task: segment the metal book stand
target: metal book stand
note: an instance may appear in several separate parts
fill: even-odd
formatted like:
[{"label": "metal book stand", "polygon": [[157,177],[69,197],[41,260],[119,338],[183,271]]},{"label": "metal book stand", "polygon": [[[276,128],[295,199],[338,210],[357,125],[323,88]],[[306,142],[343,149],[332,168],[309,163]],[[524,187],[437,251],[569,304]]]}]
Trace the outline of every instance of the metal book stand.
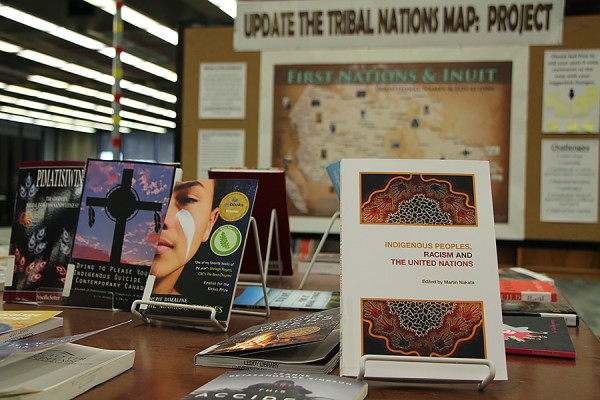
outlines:
[{"label": "metal book stand", "polygon": [[[496,372],[495,366],[491,360],[485,359],[461,358],[418,357],[411,356],[377,355],[367,354],[362,356],[359,362],[359,371],[357,379],[361,381],[365,379],[366,365],[368,361],[398,362],[417,363],[443,364],[460,365],[483,365],[488,367],[488,373],[481,381],[477,380],[473,382],[478,383],[478,390],[483,391],[486,386],[494,379]],[[441,377],[439,379],[431,378],[426,379],[427,383],[438,380],[442,383],[448,383],[448,379]],[[403,381],[402,377],[396,378],[388,378],[382,380],[397,381]]]},{"label": "metal book stand", "polygon": [[[131,312],[148,324],[154,321],[159,321],[166,322],[182,326],[197,328],[212,331],[219,331],[226,332],[228,328],[228,321],[220,321],[216,319],[216,311],[213,307],[154,301],[149,300],[150,296],[149,291],[145,291],[142,299],[135,300],[131,306]],[[267,317],[271,316],[266,287],[266,276],[265,265],[262,260],[257,225],[255,218],[251,216],[250,225],[254,235],[260,275],[260,283],[256,282],[237,282],[237,286],[262,286],[265,303],[265,311],[252,311],[232,308],[231,312],[237,314]],[[149,315],[140,311],[146,310],[148,306],[159,307],[174,309],[201,311],[209,314],[209,317],[183,317],[163,315]],[[235,292],[236,288],[231,289]]]},{"label": "metal book stand", "polygon": [[303,289],[305,283],[316,261],[318,255],[321,251],[323,246],[324,245],[334,223],[340,216],[340,212],[336,211],[332,216],[326,229],[312,257],[308,267],[302,280],[298,288]]}]

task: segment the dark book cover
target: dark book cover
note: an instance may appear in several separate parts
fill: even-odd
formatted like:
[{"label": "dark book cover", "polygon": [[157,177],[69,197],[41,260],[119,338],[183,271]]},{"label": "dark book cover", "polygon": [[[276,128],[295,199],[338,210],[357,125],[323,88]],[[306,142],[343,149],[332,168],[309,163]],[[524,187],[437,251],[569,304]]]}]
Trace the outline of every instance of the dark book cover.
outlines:
[{"label": "dark book cover", "polygon": [[[271,226],[272,210],[276,211],[277,224],[272,235],[272,243],[268,257],[269,261],[267,267],[270,274],[278,274],[280,266],[283,275],[293,275],[291,248],[291,239],[286,194],[285,171],[281,169],[211,169],[208,173],[210,178],[258,179],[258,190],[252,215],[256,221],[262,258],[263,262],[267,257],[267,251],[269,232]],[[259,274],[259,267],[254,236],[250,234],[247,245],[248,250],[244,255],[241,272],[245,274]],[[280,257],[281,263],[277,262]]]},{"label": "dark book cover", "polygon": [[339,323],[339,308],[304,315],[286,320],[267,323],[251,327],[197,353],[195,357],[195,365],[245,369],[251,368],[288,370],[308,372],[308,371],[326,373],[330,372],[339,361],[339,330],[333,330]]},{"label": "dark book cover", "polygon": [[4,290],[4,300],[11,302],[57,302],[61,301],[78,215],[83,183],[85,163],[77,161],[69,162],[27,162],[22,164],[19,171],[18,186],[15,197],[14,220],[12,225],[9,252],[14,258],[15,262],[12,271],[12,277],[7,279],[7,284]]},{"label": "dark book cover", "polygon": [[68,298],[67,303],[72,305],[107,308],[129,309],[134,300],[141,298],[155,254],[172,190],[176,166],[144,162],[97,160],[88,160],[72,256],[73,274],[69,289],[64,292]]},{"label": "dark book cover", "polygon": [[342,400],[360,400],[366,397],[368,390],[368,386],[366,382],[351,378],[325,374],[288,372],[256,370],[226,372],[182,398],[183,400],[200,399],[245,399],[278,400],[306,400],[313,399]]},{"label": "dark book cover", "polygon": [[[245,251],[251,216],[257,190],[257,181],[250,179],[206,179],[180,182],[175,185],[151,272],[152,276],[148,283],[152,285],[150,300],[158,302],[201,306],[213,308],[216,312],[215,316],[217,321],[228,321],[239,275],[241,261]],[[206,319],[209,313],[201,311],[178,309],[170,307],[151,306],[142,311],[146,316],[170,317],[161,319],[173,319],[188,318],[191,323],[195,319]]]},{"label": "dark book cover", "polygon": [[563,318],[558,317],[554,318],[531,316],[503,316],[503,324],[505,344],[505,350],[507,354],[518,354],[565,358],[576,359],[576,352],[569,334],[568,328]]},{"label": "dark book cover", "polygon": [[579,317],[575,309],[569,305],[559,302],[540,302],[530,301],[504,300],[502,303],[502,315],[525,315],[547,317],[563,317],[568,326],[579,326]]},{"label": "dark book cover", "polygon": [[230,337],[211,349],[210,354],[241,352],[270,349],[320,341],[327,337],[335,327],[339,324],[340,312],[340,308],[335,308],[328,310],[304,315],[280,321],[271,322],[254,326]]}]

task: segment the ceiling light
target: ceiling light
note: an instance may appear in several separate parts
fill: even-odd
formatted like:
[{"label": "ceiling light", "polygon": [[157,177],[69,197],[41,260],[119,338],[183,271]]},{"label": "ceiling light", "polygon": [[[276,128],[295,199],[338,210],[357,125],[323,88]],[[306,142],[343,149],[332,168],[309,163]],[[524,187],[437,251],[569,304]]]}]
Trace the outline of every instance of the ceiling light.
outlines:
[{"label": "ceiling light", "polygon": [[0,15],[4,17],[31,27],[39,30],[48,31],[58,28],[58,26],[43,19],[35,17],[31,15],[11,7],[2,5],[0,8]]},{"label": "ceiling light", "polygon": [[[57,88],[65,89],[65,90],[87,96],[106,101],[110,103],[113,99],[113,95],[111,93],[99,91],[94,89],[84,87],[77,85],[73,85],[60,81],[37,75],[30,75],[27,79],[33,82]],[[176,112],[165,108],[148,104],[140,101],[127,98],[122,98],[120,103],[124,106],[145,111],[174,119],[176,116]]]},{"label": "ceiling light", "polygon": [[47,65],[56,68],[61,68],[63,67],[68,63],[65,61],[36,51],[24,49],[16,54],[22,57]]},{"label": "ceiling light", "polygon": [[209,1],[220,9],[227,14],[233,18],[235,18],[237,14],[237,2],[234,0],[209,0]]},{"label": "ceiling light", "polygon": [[0,40],[0,51],[8,53],[17,53],[23,50],[21,47]]},{"label": "ceiling light", "polygon": [[[88,78],[111,85],[114,80],[112,76],[92,69],[69,63],[63,60],[34,51],[26,49],[23,49],[15,54],[31,60],[43,63],[43,64],[54,67]],[[177,99],[175,95],[160,91],[138,84],[134,84],[125,80],[121,80],[121,87],[125,88],[126,85],[130,90],[140,94],[144,94],[170,103],[175,103]],[[3,46],[0,46],[1,51]]]},{"label": "ceiling light", "polygon": [[[17,22],[22,23],[30,27],[47,33],[91,50],[93,50],[108,57],[113,58],[115,53],[114,48],[94,39],[46,21],[11,7],[0,5],[0,15]],[[140,69],[156,76],[164,78],[173,82],[177,82],[177,74],[172,71],[136,57],[137,60],[135,64],[130,63],[126,60],[121,61],[125,64],[135,66]],[[12,53],[16,53],[21,49],[7,43],[7,45],[12,46],[3,51]],[[158,23],[154,23],[153,28],[159,30],[161,27]],[[171,30],[177,38],[177,32]],[[160,31],[166,35],[172,33]],[[0,51],[4,42],[0,42]]]},{"label": "ceiling light", "polygon": [[[178,41],[178,34],[175,30],[171,29],[125,5],[123,5],[121,9],[121,16],[124,21],[133,25],[173,45],[177,45]],[[110,0],[83,0],[93,5],[112,15],[115,15],[116,11],[115,1]]]}]

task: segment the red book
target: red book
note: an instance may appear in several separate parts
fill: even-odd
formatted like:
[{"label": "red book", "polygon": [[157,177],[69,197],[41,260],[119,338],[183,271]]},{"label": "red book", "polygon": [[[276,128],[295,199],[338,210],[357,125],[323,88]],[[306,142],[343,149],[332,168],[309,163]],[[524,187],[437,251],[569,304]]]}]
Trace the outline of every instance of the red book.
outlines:
[{"label": "red book", "polygon": [[[268,273],[277,274],[280,268],[283,275],[292,275],[293,271],[291,251],[291,237],[286,194],[285,171],[281,169],[267,169],[225,168],[223,169],[209,169],[208,176],[212,179],[253,179],[258,180],[258,188],[252,213],[256,221],[261,252],[263,260],[267,258],[267,245],[271,221],[272,211],[275,210],[277,215],[277,224],[273,233],[272,242],[267,265]],[[241,267],[241,274],[259,275],[259,267],[256,250],[255,237],[249,233]],[[279,240],[275,240],[277,232]]]},{"label": "red book", "polygon": [[500,294],[502,300],[517,300],[526,301],[549,302],[557,302],[557,292],[553,285],[548,282],[536,280],[506,279],[500,279]]}]

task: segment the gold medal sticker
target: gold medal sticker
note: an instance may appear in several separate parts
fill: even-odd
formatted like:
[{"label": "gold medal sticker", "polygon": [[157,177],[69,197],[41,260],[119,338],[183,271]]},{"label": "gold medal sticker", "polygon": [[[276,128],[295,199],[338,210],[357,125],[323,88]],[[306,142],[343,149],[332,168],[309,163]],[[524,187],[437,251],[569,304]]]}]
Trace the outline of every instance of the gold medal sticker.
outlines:
[{"label": "gold medal sticker", "polygon": [[279,339],[293,338],[296,337],[300,336],[309,335],[319,331],[321,327],[315,326],[308,326],[310,327],[306,327],[298,328],[287,331],[282,332],[277,335]]},{"label": "gold medal sticker", "polygon": [[221,201],[219,206],[220,216],[226,221],[230,222],[239,220],[245,216],[249,209],[249,201],[247,197],[244,193],[238,192],[231,192],[226,195]]}]

